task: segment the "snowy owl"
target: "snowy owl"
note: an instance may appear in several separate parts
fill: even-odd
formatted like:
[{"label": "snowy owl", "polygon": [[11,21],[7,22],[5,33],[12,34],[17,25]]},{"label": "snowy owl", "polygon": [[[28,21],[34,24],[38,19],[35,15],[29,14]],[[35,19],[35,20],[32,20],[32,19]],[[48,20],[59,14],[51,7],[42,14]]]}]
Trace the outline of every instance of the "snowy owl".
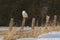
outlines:
[{"label": "snowy owl", "polygon": [[27,11],[22,11],[22,16],[25,18],[29,17],[27,16],[29,15],[25,12]]}]

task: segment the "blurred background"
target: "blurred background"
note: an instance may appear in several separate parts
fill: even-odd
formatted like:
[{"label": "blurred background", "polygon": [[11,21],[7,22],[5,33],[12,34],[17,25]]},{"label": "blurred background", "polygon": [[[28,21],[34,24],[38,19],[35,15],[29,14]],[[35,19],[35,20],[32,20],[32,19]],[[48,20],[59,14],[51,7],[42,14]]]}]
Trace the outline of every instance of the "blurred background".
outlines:
[{"label": "blurred background", "polygon": [[50,17],[50,23],[52,23],[54,16],[55,15],[57,15],[57,24],[60,24],[60,0],[0,0],[0,26],[8,26],[10,21],[10,18],[14,18],[14,25],[16,26],[20,26],[22,22],[22,11],[25,10],[27,12],[28,16],[28,18],[26,20],[25,26],[31,26],[32,18],[35,17],[36,19],[36,23],[38,19],[38,25],[40,26],[43,21],[43,24],[45,24],[46,19],[46,15],[49,15]]}]

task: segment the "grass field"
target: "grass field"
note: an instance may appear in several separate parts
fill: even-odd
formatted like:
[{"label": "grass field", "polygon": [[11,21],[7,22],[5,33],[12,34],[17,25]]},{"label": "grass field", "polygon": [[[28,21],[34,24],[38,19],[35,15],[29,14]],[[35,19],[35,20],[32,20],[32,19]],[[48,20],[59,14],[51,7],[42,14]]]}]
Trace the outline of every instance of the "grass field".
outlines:
[{"label": "grass field", "polygon": [[[24,30],[20,30],[19,31],[20,27],[15,27],[13,31],[14,32],[15,30],[16,35],[19,35],[19,38],[32,38],[33,37],[34,38],[39,36],[37,35],[39,35],[50,32],[55,31],[60,31],[60,27],[56,26],[58,27],[36,27],[33,29],[30,27],[24,27]],[[0,36],[7,35],[8,31],[9,33],[8,29],[10,28],[6,27],[1,27],[0,30]]]},{"label": "grass field", "polygon": [[6,40],[14,39],[21,38],[38,38],[38,36],[43,34],[55,31],[60,31],[60,27],[58,26],[53,27],[49,26],[47,27],[34,27],[34,29],[33,29],[30,27],[24,27],[22,31],[21,28],[22,27],[11,27],[13,28],[12,31],[9,31],[9,27],[0,27],[0,37],[2,37]]}]

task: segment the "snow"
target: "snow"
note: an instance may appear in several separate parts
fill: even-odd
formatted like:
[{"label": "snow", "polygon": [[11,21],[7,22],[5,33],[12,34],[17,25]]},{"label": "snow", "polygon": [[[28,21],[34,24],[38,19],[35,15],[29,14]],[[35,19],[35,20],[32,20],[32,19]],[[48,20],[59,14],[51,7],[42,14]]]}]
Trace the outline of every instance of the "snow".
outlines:
[{"label": "snow", "polygon": [[[60,38],[21,38],[19,39],[15,39],[18,40],[60,40]],[[0,40],[5,40],[2,38],[0,38]]]},{"label": "snow", "polygon": [[[0,27],[0,30],[9,30],[9,27]],[[24,27],[23,30],[31,30],[33,28],[29,27]],[[20,27],[14,27],[15,29],[20,30],[22,28]]]},{"label": "snow", "polygon": [[59,40],[60,38],[60,31],[54,31],[52,32],[51,32],[44,34],[38,36],[38,38],[22,38],[16,40]]},{"label": "snow", "polygon": [[4,40],[1,36],[0,40]]},{"label": "snow", "polygon": [[20,39],[16,39],[19,40],[59,40],[60,38],[22,38]]},{"label": "snow", "polygon": [[53,31],[55,32],[50,32],[45,34],[39,35],[38,38],[60,38],[60,31]]},{"label": "snow", "polygon": [[8,27],[0,27],[0,30],[8,30]]},{"label": "snow", "polygon": [[21,39],[16,39],[19,40],[37,40],[37,38],[19,38]]},{"label": "snow", "polygon": [[[60,38],[60,31],[52,31],[54,32],[50,32],[45,34],[40,35],[36,38],[21,38],[15,40],[59,40]],[[0,27],[0,30],[8,30],[10,28],[8,27]],[[24,30],[31,30],[33,28],[29,27],[24,27]],[[19,27],[14,27],[18,30],[21,28]],[[2,40],[4,39],[0,37],[0,40]],[[35,27],[35,29],[36,29],[36,28]]]}]

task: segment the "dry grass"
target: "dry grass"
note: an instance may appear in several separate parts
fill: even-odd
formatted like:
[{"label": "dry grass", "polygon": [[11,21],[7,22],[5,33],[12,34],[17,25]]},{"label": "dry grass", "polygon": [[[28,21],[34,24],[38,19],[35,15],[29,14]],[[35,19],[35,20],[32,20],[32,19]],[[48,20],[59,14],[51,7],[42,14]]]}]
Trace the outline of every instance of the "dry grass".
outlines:
[{"label": "dry grass", "polygon": [[[54,31],[60,31],[60,27],[43,27],[42,29],[38,27],[36,30],[32,30],[34,29],[27,31],[20,31],[19,36],[20,34],[19,38],[28,38],[31,37],[29,38],[33,37],[37,37],[42,34]],[[57,28],[57,29],[56,30],[56,28]]]},{"label": "dry grass", "polygon": [[13,27],[13,30],[12,31],[8,31],[6,35],[2,36],[4,37],[4,40],[8,40],[15,39],[16,31]]},{"label": "dry grass", "polygon": [[[13,29],[10,33],[9,31],[5,33],[7,34],[4,35],[4,39],[7,40],[19,38],[32,38],[33,36],[33,38],[37,37],[42,34],[54,31],[58,30],[56,31],[60,31],[60,27],[59,26],[55,27],[51,27],[47,26],[49,27],[37,27],[37,29],[28,30],[24,30],[16,31],[13,27]],[[1,36],[2,36],[2,35],[1,34]]]}]

